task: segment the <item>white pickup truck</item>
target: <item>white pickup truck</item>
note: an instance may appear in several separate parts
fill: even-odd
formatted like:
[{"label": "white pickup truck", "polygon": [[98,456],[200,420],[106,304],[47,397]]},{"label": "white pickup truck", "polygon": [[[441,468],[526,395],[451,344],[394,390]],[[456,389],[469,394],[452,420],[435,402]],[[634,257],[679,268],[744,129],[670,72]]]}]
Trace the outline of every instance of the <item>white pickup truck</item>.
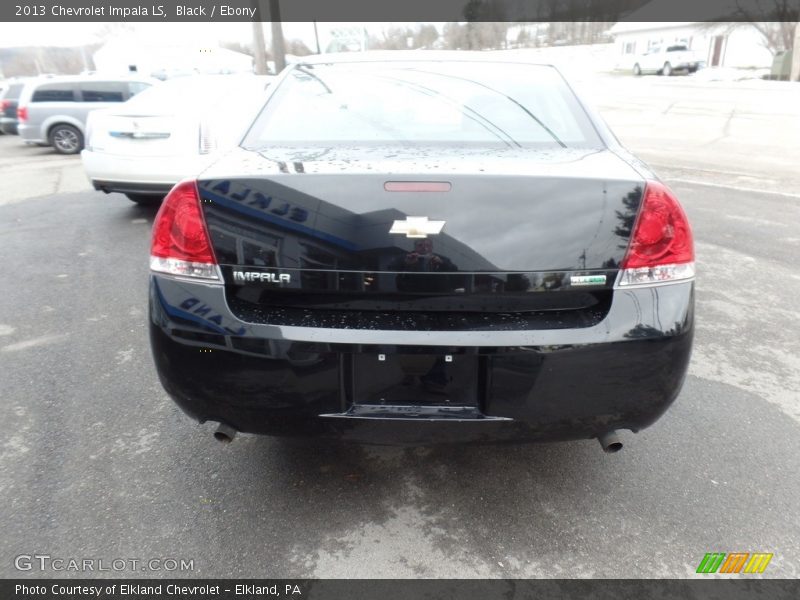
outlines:
[{"label": "white pickup truck", "polygon": [[655,73],[660,75],[669,76],[678,71],[693,73],[705,64],[685,45],[670,45],[651,48],[648,52],[638,56],[633,67],[633,74],[637,76],[647,73]]}]

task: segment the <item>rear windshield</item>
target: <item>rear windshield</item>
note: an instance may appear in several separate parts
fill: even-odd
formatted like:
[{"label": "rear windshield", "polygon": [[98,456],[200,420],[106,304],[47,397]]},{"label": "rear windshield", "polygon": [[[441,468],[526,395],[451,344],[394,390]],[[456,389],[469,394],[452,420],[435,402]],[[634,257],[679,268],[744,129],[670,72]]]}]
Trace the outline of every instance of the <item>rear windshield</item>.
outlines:
[{"label": "rear windshield", "polygon": [[670,52],[686,51],[688,50],[687,46],[683,45],[674,45],[676,46],[672,46],[668,47],[667,51]]},{"label": "rear windshield", "polygon": [[519,64],[472,62],[427,62],[298,65],[282,82],[257,119],[243,144],[247,149],[259,149],[276,145],[324,145],[437,143],[521,147],[598,147],[603,146],[589,119],[557,71],[550,67]]},{"label": "rear windshield", "polygon": [[4,99],[14,100],[18,99],[23,88],[25,84],[11,84],[4,94],[0,94]]}]

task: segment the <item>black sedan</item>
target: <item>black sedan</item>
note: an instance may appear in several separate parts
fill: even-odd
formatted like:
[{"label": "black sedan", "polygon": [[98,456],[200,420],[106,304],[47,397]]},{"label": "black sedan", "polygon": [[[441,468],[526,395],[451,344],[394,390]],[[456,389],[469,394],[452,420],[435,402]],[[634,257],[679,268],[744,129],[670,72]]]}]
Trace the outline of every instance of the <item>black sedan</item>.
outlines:
[{"label": "black sedan", "polygon": [[367,443],[405,444],[598,438],[606,451],[621,449],[617,429],[642,430],[661,416],[680,392],[689,361],[693,335],[694,253],[690,225],[675,195],[641,162],[627,152],[553,67],[493,61],[462,55],[402,54],[398,57],[324,56],[290,67],[280,76],[240,145],[196,178],[179,183],[167,196],[155,220],[152,242],[149,314],[153,356],[163,386],[184,411],[199,421],[217,422],[216,438],[229,441],[237,431],[284,436],[329,436]]}]

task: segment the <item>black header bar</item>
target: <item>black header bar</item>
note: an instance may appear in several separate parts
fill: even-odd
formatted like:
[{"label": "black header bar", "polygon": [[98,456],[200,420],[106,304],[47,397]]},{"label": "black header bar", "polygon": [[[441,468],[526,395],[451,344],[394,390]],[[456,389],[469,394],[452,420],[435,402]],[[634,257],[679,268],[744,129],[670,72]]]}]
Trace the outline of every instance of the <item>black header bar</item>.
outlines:
[{"label": "black header bar", "polygon": [[511,22],[566,21],[710,22],[717,21],[800,21],[800,0],[448,0],[150,0],[3,0],[0,4],[0,21],[15,22],[202,22],[271,21],[276,11],[284,22],[430,22],[503,21]]}]

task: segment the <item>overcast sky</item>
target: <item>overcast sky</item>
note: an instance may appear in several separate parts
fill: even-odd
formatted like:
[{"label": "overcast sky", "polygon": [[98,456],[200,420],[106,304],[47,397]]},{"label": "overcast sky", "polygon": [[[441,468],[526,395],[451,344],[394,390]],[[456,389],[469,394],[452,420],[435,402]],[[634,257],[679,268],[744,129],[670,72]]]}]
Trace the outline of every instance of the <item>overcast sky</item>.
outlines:
[{"label": "overcast sky", "polygon": [[[97,32],[106,24],[100,23],[13,23],[5,22],[0,24],[0,47],[33,46],[75,46],[98,42]],[[222,41],[237,41],[248,44],[252,38],[252,27],[250,23],[217,23],[133,23],[134,30],[144,35],[177,41],[215,43]],[[318,23],[320,41],[323,51],[330,38],[330,31],[335,28],[354,26],[366,27],[370,33],[378,34],[385,28],[396,25],[416,25],[412,23]],[[283,23],[284,36],[287,40],[295,38],[301,39],[310,49],[315,50],[313,23],[305,22]],[[266,22],[264,29],[267,41],[270,37],[270,26]]]}]

